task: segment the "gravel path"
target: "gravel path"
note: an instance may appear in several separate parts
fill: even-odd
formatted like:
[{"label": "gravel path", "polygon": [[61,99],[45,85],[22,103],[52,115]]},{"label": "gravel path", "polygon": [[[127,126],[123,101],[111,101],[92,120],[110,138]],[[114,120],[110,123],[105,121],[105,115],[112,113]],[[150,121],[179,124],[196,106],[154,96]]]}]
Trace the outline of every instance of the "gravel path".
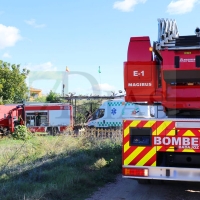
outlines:
[{"label": "gravel path", "polygon": [[166,181],[160,182],[162,181],[153,181],[149,184],[144,185],[140,184],[135,180],[129,179],[125,179],[120,175],[118,175],[116,181],[116,182],[105,185],[105,187],[101,188],[91,196],[92,197],[85,200],[200,200],[200,183],[195,182],[191,183],[191,182]]}]

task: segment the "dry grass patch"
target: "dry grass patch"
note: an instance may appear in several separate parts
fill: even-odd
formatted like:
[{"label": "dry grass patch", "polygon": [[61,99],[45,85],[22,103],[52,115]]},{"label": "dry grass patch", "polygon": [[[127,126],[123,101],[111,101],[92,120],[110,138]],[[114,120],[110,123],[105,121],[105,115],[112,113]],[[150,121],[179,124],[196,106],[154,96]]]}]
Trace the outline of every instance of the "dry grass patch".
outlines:
[{"label": "dry grass patch", "polygon": [[56,136],[34,137],[30,140],[24,142],[10,139],[5,139],[0,141],[0,151],[2,152],[0,156],[0,166],[1,170],[0,177],[0,184],[4,186],[0,188],[0,195],[2,200],[13,199],[46,199],[50,200],[65,199],[84,199],[96,189],[96,188],[105,183],[114,180],[116,174],[121,173],[121,140],[118,141],[110,139],[98,139],[83,137],[73,137],[64,135],[62,136]]}]

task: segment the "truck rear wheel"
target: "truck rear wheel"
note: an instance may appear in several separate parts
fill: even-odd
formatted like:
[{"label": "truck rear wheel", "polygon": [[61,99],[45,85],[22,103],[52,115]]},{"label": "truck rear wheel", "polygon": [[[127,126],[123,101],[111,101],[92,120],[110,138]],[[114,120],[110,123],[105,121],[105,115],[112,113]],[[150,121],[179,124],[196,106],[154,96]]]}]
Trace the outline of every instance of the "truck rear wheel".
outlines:
[{"label": "truck rear wheel", "polygon": [[54,127],[52,131],[53,131],[53,136],[55,136],[59,134],[59,131],[57,127]]}]

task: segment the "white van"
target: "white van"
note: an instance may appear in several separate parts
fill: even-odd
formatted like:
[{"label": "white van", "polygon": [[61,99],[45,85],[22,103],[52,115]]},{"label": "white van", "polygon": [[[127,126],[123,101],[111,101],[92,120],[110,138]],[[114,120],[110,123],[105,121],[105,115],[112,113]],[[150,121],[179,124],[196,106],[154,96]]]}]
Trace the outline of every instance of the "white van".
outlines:
[{"label": "white van", "polygon": [[166,116],[164,112],[163,111],[162,106],[156,106],[154,105],[150,106],[143,103],[134,103],[126,102],[122,99],[115,99],[111,100],[106,100],[92,115],[89,119],[86,126],[90,127],[107,128],[116,127],[120,128],[122,125],[122,119],[141,118],[159,118],[164,117]]}]

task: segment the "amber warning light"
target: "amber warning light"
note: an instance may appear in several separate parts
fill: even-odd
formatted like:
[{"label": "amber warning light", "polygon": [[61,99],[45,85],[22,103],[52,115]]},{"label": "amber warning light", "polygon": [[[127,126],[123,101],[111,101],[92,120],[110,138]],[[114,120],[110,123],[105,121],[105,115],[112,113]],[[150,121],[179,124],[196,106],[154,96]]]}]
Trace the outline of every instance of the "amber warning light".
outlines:
[{"label": "amber warning light", "polygon": [[153,52],[151,51],[153,51],[153,47],[149,47],[149,51]]},{"label": "amber warning light", "polygon": [[123,168],[123,175],[128,176],[138,176],[147,177],[148,175],[148,169],[133,168]]}]

